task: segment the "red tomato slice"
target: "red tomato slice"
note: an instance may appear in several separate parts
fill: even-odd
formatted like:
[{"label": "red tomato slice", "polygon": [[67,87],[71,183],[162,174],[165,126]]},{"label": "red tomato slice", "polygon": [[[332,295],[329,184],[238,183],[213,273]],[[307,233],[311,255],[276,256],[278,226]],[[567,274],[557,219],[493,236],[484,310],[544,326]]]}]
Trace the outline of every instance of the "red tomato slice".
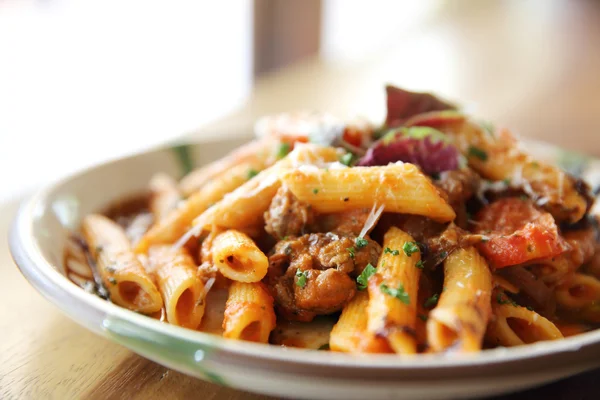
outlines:
[{"label": "red tomato slice", "polygon": [[499,268],[521,264],[540,259],[555,257],[569,250],[569,245],[560,235],[556,224],[551,214],[541,211],[530,201],[517,198],[503,198],[483,208],[476,217],[476,231],[489,237],[487,242],[479,244],[479,250],[488,260],[492,267]]}]

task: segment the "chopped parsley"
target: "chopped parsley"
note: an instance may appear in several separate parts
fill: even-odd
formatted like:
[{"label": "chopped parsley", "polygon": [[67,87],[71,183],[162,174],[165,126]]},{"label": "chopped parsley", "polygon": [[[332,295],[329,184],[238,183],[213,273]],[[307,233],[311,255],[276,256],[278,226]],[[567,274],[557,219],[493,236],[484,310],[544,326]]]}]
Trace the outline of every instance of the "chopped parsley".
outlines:
[{"label": "chopped parsley", "polygon": [[340,157],[340,162],[345,165],[347,166],[351,166],[353,163],[355,158],[353,153],[349,152],[347,153],[346,153]]},{"label": "chopped parsley", "polygon": [[384,250],[384,254],[390,254],[394,256],[398,256],[400,253],[398,252],[400,251],[395,249],[393,250],[388,247],[387,246]]},{"label": "chopped parsley", "polygon": [[406,242],[405,244],[404,242],[403,249],[404,253],[409,257],[413,256],[411,255],[420,251],[418,246],[416,242]]},{"label": "chopped parsley", "polygon": [[329,343],[326,343],[322,345],[317,349],[320,351],[326,351],[330,350],[330,346]]},{"label": "chopped parsley", "polygon": [[277,151],[277,156],[278,158],[282,158],[286,156],[290,151],[291,147],[289,143],[280,143],[279,147]]},{"label": "chopped parsley", "polygon": [[416,267],[420,269],[424,269],[424,264],[422,260],[419,260],[415,265]]},{"label": "chopped parsley", "polygon": [[433,180],[437,180],[436,181],[440,179],[440,174],[438,173],[433,173],[430,175]]},{"label": "chopped parsley", "polygon": [[432,308],[437,305],[439,298],[439,294],[435,294],[433,295],[424,301],[426,302],[423,303],[423,307],[428,309],[431,308]]},{"label": "chopped parsley", "polygon": [[497,303],[501,305],[509,304],[513,306],[517,306],[517,304],[515,301],[508,297],[505,299],[503,298],[501,293],[498,293],[497,298]]},{"label": "chopped parsley", "polygon": [[103,246],[100,245],[95,247],[95,251],[97,255],[103,251]]},{"label": "chopped parsley", "polygon": [[369,263],[363,270],[356,280],[357,282],[357,286],[359,290],[363,290],[367,288],[369,278],[374,274],[376,273],[376,269],[373,265]]},{"label": "chopped parsley", "polygon": [[315,188],[312,190],[313,194],[317,194],[319,191],[319,189],[317,188]]},{"label": "chopped parsley", "polygon": [[510,178],[506,178],[502,181],[505,185],[510,186],[511,182],[511,179]]},{"label": "chopped parsley", "polygon": [[360,249],[368,245],[368,240],[362,237],[357,237],[355,243],[357,248]]},{"label": "chopped parsley", "polygon": [[355,253],[356,249],[353,247],[349,247],[351,248],[347,248],[347,250],[350,254],[350,256],[353,260],[355,257]]},{"label": "chopped parsley", "polygon": [[398,288],[391,288],[385,284],[381,284],[380,287],[381,292],[392,297],[396,298],[405,304],[410,304],[410,299],[408,293],[406,293],[402,284],[400,284]]},{"label": "chopped parsley", "polygon": [[117,284],[117,280],[113,277],[112,276],[108,278],[109,283],[113,284],[111,285],[115,285]]},{"label": "chopped parsley", "polygon": [[257,174],[258,176],[258,171],[254,169],[250,169],[247,174],[248,179],[250,179],[256,176]]},{"label": "chopped parsley", "polygon": [[296,274],[296,285],[300,287],[300,288],[304,288],[306,286],[307,282],[307,278],[306,272],[298,270],[297,270],[295,276]]},{"label": "chopped parsley", "polygon": [[423,314],[419,314],[418,317],[420,319],[424,322],[426,322],[428,318],[427,315]]},{"label": "chopped parsley", "polygon": [[482,161],[487,161],[488,157],[487,153],[483,150],[479,148],[474,146],[470,146],[468,150],[468,155],[471,156],[475,157],[481,160]]},{"label": "chopped parsley", "polygon": [[530,198],[527,195],[523,194],[522,193],[519,197],[522,201],[526,201]]},{"label": "chopped parsley", "polygon": [[531,306],[526,306],[526,309],[530,311],[534,311],[534,308]]}]

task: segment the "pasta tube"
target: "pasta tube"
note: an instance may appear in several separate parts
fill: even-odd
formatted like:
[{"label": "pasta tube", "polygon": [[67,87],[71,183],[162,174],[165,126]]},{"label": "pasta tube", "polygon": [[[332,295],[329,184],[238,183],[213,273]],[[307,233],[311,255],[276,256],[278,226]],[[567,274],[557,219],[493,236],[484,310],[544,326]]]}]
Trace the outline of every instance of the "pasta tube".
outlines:
[{"label": "pasta tube", "polygon": [[229,293],[226,305],[223,323],[223,337],[256,342],[267,343],[269,338],[270,332],[275,328],[276,320],[273,305],[273,299],[261,282],[253,283],[233,282],[229,289]]},{"label": "pasta tube", "polygon": [[376,274],[369,279],[368,289],[370,298],[367,311],[368,317],[367,331],[374,336],[386,338],[389,345],[396,353],[405,354],[413,354],[417,352],[416,329],[416,320],[418,291],[421,269],[416,266],[420,264],[420,253],[416,243],[411,236],[397,228],[391,227],[384,236],[384,252],[379,260]]},{"label": "pasta tube", "polygon": [[490,344],[504,346],[515,346],[532,343],[545,340],[555,340],[563,337],[562,333],[552,322],[540,315],[523,307],[510,304],[493,304],[493,316],[486,333],[486,339]]},{"label": "pasta tube", "polygon": [[295,149],[284,158],[262,172],[238,188],[219,202],[202,214],[194,221],[194,225],[208,230],[214,227],[239,229],[244,227],[258,225],[280,186],[279,173],[286,168],[308,164],[311,165],[337,161],[339,152],[333,148],[307,144],[297,145]]},{"label": "pasta tube", "polygon": [[225,195],[238,187],[248,180],[249,176],[248,171],[252,169],[252,164],[241,164],[232,168],[225,173],[217,180],[210,181],[201,189],[188,198],[181,206],[171,212],[164,218],[156,223],[142,238],[136,246],[136,252],[143,253],[147,251],[150,246],[158,244],[173,243],[186,233],[191,226],[193,219],[199,215],[215,203],[222,199]]},{"label": "pasta tube", "polygon": [[353,353],[354,352],[360,352],[361,342],[364,338],[366,334],[367,322],[367,308],[369,300],[368,293],[364,291],[357,293],[354,297],[344,308],[339,319],[331,331],[329,343],[331,350],[336,351]]},{"label": "pasta tube", "polygon": [[323,213],[345,212],[351,209],[370,208],[375,204],[383,204],[386,212],[423,215],[439,222],[448,222],[453,220],[456,216],[451,206],[446,203],[436,188],[427,177],[420,172],[418,168],[411,164],[400,164],[396,163],[381,167],[360,167],[337,169],[297,169],[283,171],[281,175],[282,182],[287,185],[298,199],[311,205],[315,211]]},{"label": "pasta tube", "polygon": [[429,346],[435,351],[443,351],[451,346],[459,351],[470,352],[481,350],[482,341],[491,312],[491,301],[492,277],[486,262],[473,247],[455,250],[446,260],[444,266],[444,289],[441,294],[437,306],[430,312],[427,324],[427,333]]},{"label": "pasta tube", "polygon": [[585,307],[598,301],[600,301],[600,280],[592,276],[579,273],[575,273],[567,281],[556,288],[556,298],[557,302],[562,308],[577,309]]},{"label": "pasta tube", "polygon": [[257,282],[264,278],[268,269],[268,258],[246,234],[231,229],[219,234],[213,239],[211,250],[213,263],[224,276],[230,279],[241,282]]},{"label": "pasta tube", "polygon": [[179,186],[182,193],[187,197],[191,196],[209,182],[215,179],[222,179],[225,174],[231,169],[241,164],[250,164],[255,165],[259,169],[264,168],[264,160],[269,153],[272,146],[272,142],[266,141],[258,141],[257,140],[248,143],[236,149],[224,157],[198,169],[192,171],[181,179]]},{"label": "pasta tube", "polygon": [[203,316],[205,307],[205,292],[204,285],[197,274],[197,267],[185,248],[175,248],[169,244],[150,247],[149,256],[150,273],[154,276],[161,294],[163,298],[168,322],[172,324],[194,329],[199,326]]},{"label": "pasta tube", "polygon": [[154,175],[149,184],[151,193],[150,204],[150,211],[151,211],[155,221],[160,221],[172,210],[176,208],[181,198],[177,183],[173,178],[163,173]]},{"label": "pasta tube", "polygon": [[92,214],[85,217],[82,224],[82,231],[90,250],[92,256],[96,263],[97,271],[109,293],[112,302],[132,310],[147,314],[159,311],[163,304],[160,294],[132,249],[123,229],[117,224],[104,216],[96,214]]}]

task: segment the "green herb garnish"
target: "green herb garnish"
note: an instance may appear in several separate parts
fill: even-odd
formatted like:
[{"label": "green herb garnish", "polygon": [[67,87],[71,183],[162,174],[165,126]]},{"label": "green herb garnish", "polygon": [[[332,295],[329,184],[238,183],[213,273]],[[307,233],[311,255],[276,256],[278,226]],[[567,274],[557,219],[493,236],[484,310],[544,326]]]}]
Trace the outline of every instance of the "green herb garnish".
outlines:
[{"label": "green herb garnish", "polygon": [[368,245],[368,240],[362,237],[357,237],[355,241],[356,246],[359,250],[360,249]]},{"label": "green herb garnish", "polygon": [[398,252],[400,251],[395,249],[393,250],[388,247],[387,246],[384,250],[384,254],[390,254],[394,256],[398,256],[400,253]]},{"label": "green herb garnish", "polygon": [[112,276],[108,278],[109,283],[113,284],[111,285],[115,285],[117,284],[117,280],[113,277]]},{"label": "green herb garnish", "polygon": [[353,153],[347,152],[349,153],[346,153],[340,157],[340,162],[345,165],[347,166],[351,166],[353,163],[355,158]]},{"label": "green herb garnish", "polygon": [[326,351],[330,350],[330,346],[329,343],[326,343],[322,345],[317,349],[320,351]]},{"label": "green herb garnish", "polygon": [[419,260],[415,265],[416,267],[420,269],[424,269],[424,264],[422,260]]},{"label": "green herb garnish", "polygon": [[277,151],[277,157],[281,159],[282,158],[286,156],[290,151],[291,147],[289,143],[280,143],[279,147]]},{"label": "green herb garnish", "polygon": [[315,188],[312,190],[313,194],[317,194],[319,191],[319,189],[317,188]]},{"label": "green herb garnish", "polygon": [[404,253],[409,257],[413,256],[411,255],[420,251],[418,246],[416,242],[406,242],[405,244],[404,242],[403,249]]},{"label": "green herb garnish", "polygon": [[410,299],[408,293],[406,293],[402,284],[400,284],[398,288],[391,288],[385,284],[381,284],[380,287],[381,292],[385,294],[398,299],[405,304],[410,304]]},{"label": "green herb garnish", "polygon": [[371,276],[376,273],[376,269],[373,265],[369,263],[363,270],[356,280],[357,282],[357,286],[359,290],[363,290],[367,288],[368,284],[368,281]]},{"label": "green herb garnish", "polygon": [[420,319],[424,322],[426,322],[428,318],[427,315],[423,314],[419,314],[418,317]]},{"label": "green herb garnish", "polygon": [[487,153],[483,150],[479,148],[474,146],[470,146],[468,149],[468,155],[471,156],[475,157],[481,160],[482,161],[487,161],[488,157]]},{"label": "green herb garnish", "polygon": [[250,169],[247,174],[248,179],[250,179],[256,176],[257,174],[258,176],[258,171],[254,169]]},{"label": "green herb garnish", "polygon": [[355,253],[356,249],[353,247],[349,247],[351,248],[347,248],[347,250],[350,254],[350,256],[353,260],[355,257]]},{"label": "green herb garnish", "polygon": [[423,305],[424,308],[432,308],[436,305],[437,305],[439,298],[439,294],[435,294],[433,295],[427,299],[425,301]]},{"label": "green herb garnish", "polygon": [[295,275],[296,275],[297,280],[296,281],[296,285],[300,287],[300,288],[304,288],[306,286],[307,282],[307,278],[308,278],[305,271],[303,271],[297,270]]},{"label": "green herb garnish", "polygon": [[501,293],[498,293],[497,298],[497,303],[501,305],[509,304],[513,306],[518,306],[516,302],[510,298],[508,297],[505,299],[503,298]]}]

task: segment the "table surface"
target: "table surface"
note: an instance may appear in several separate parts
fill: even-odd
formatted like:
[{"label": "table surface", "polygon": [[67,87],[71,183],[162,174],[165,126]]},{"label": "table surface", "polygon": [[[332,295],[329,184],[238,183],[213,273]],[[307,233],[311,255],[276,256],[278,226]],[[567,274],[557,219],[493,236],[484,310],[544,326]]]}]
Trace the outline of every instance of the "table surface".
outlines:
[{"label": "table surface", "polygon": [[[260,79],[247,104],[228,118],[206,127],[198,135],[211,135],[248,130],[254,120],[263,114],[296,109],[318,109],[336,112],[358,112],[381,121],[384,110],[383,83],[389,82],[414,89],[436,90],[449,98],[464,100],[468,109],[484,117],[513,128],[522,135],[547,140],[572,149],[600,156],[600,73],[600,2],[572,2],[560,1],[541,8],[537,2],[527,2],[529,9],[510,3],[468,2],[453,3],[425,29],[417,29],[389,46],[388,50],[372,55],[368,60],[351,63],[326,63],[315,58]],[[87,331],[68,319],[30,287],[12,262],[6,246],[8,226],[17,208],[17,202],[0,205],[0,387],[0,398],[200,398],[209,400],[263,399],[267,398],[209,384],[167,369]],[[547,398],[598,398],[597,381],[600,377],[600,370],[508,397],[514,399],[538,395]]]}]

